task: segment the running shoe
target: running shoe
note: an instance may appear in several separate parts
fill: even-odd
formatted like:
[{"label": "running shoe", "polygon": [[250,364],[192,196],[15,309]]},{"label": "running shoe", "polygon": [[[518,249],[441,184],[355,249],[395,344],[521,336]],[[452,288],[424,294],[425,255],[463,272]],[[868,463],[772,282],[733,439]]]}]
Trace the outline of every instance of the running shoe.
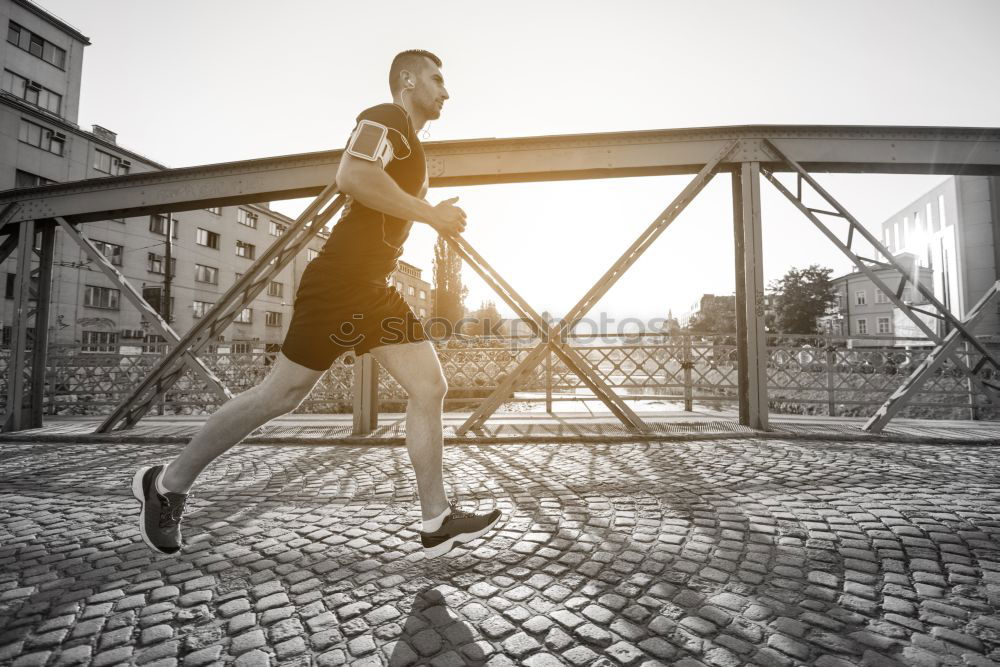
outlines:
[{"label": "running shoe", "polygon": [[497,508],[486,514],[477,514],[459,510],[453,502],[451,512],[444,520],[441,526],[437,531],[429,532],[419,531],[425,555],[429,558],[440,556],[448,552],[457,545],[469,542],[480,537],[488,531],[497,523],[501,516],[501,512]]},{"label": "running shoe", "polygon": [[163,469],[161,465],[140,468],[135,474],[132,483],[132,492],[140,504],[139,526],[143,541],[151,548],[163,554],[173,554],[178,552],[182,545],[182,537],[180,528],[184,507],[188,494],[168,492],[165,497],[158,493],[155,486],[155,480]]}]

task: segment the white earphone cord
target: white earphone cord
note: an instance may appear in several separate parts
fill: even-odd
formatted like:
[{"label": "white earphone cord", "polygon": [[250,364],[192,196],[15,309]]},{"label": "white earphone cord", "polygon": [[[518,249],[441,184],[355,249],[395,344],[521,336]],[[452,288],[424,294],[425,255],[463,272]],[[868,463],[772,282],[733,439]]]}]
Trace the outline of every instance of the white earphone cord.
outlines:
[{"label": "white earphone cord", "polygon": [[[430,138],[429,128],[431,121],[427,121],[427,122],[421,132],[420,138],[424,140]],[[402,95],[416,87],[412,80],[406,80],[410,85],[402,90],[400,94],[402,100]],[[407,146],[409,148],[408,143]],[[407,156],[409,156],[409,152]]]}]

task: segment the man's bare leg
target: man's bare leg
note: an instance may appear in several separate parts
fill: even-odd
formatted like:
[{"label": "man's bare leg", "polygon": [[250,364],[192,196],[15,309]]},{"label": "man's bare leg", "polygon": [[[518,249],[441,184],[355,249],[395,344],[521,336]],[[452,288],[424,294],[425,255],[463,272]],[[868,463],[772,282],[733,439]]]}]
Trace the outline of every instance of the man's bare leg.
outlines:
[{"label": "man's bare leg", "polygon": [[409,456],[415,472],[423,520],[429,520],[438,516],[450,506],[444,488],[442,472],[442,452],[443,448],[442,425],[443,402],[447,389],[447,383],[435,350],[429,341],[389,345],[374,348],[371,352],[377,361],[395,378],[408,394],[406,417],[406,443]]},{"label": "man's bare leg", "polygon": [[212,462],[258,427],[277,417],[294,410],[309,393],[323,373],[293,362],[279,352],[271,370],[262,383],[234,397],[211,415],[202,428],[175,459],[164,470],[160,483],[167,489],[179,493],[187,493],[200,473]]}]

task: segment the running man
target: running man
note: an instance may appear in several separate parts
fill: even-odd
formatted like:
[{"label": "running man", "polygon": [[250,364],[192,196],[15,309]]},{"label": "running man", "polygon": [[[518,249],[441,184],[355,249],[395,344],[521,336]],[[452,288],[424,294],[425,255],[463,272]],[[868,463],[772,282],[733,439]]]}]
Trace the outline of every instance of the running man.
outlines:
[{"label": "running man", "polygon": [[407,50],[395,56],[388,79],[393,100],[362,111],[339,164],[337,186],[348,198],[344,213],[333,229],[320,255],[307,265],[295,298],[293,316],[280,353],[265,381],[222,405],[170,464],[141,467],[134,475],[131,488],[141,506],[139,524],[143,540],[154,550],[171,555],[182,548],[180,525],[187,496],[198,475],[213,461],[261,425],[296,408],[335,359],[352,348],[357,356],[370,352],[407,392],[406,445],[415,473],[423,520],[420,535],[426,556],[438,556],[489,531],[501,517],[498,509],[486,514],[465,513],[448,502],[442,478],[442,413],[447,384],[438,358],[419,321],[395,287],[387,284],[414,220],[429,225],[442,235],[464,232],[467,216],[452,197],[433,206],[424,200],[428,185],[424,154],[417,133],[429,120],[438,119],[447,98],[439,57],[424,50]]}]

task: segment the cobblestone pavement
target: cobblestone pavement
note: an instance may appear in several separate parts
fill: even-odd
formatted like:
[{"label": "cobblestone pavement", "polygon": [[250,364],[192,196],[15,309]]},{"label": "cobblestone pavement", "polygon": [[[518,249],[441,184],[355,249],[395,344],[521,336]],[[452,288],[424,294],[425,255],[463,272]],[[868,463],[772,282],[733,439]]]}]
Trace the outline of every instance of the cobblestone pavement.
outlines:
[{"label": "cobblestone pavement", "polygon": [[202,477],[185,523],[188,545],[180,557],[159,557],[146,548],[139,537],[128,482],[137,464],[171,456],[178,446],[3,444],[0,457],[0,663],[17,665],[112,664],[266,664],[709,665],[994,665],[1000,656],[1000,447],[753,440],[713,442],[454,446],[444,450],[448,482],[464,508],[501,508],[506,516],[495,532],[444,558],[426,561],[418,547],[414,477],[401,447],[242,446],[219,461]]}]

